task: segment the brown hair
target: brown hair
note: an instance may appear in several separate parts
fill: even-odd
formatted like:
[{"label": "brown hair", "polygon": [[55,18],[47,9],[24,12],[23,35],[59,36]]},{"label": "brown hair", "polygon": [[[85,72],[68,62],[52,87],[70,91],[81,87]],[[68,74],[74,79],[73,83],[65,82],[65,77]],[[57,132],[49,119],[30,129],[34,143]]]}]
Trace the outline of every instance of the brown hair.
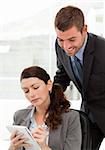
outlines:
[{"label": "brown hair", "polygon": [[64,7],[61,9],[59,11],[56,15],[55,20],[55,28],[57,27],[59,30],[64,31],[65,31],[74,26],[76,26],[78,30],[82,32],[82,31],[84,24],[84,15],[82,11],[80,11],[82,10],[78,8],[73,6],[67,6],[65,7]]},{"label": "brown hair", "polygon": [[[58,84],[53,84],[52,91],[50,94],[51,103],[50,104],[48,109],[46,113],[48,113],[48,116],[45,123],[46,123],[48,127],[52,130],[57,128],[59,124],[60,125],[62,121],[62,113],[65,112],[69,111],[70,104],[68,100],[65,98],[62,87]],[[42,68],[38,66],[31,66],[31,67],[24,69],[21,74],[20,81],[25,78],[36,77],[44,81],[46,85],[48,82],[48,81],[50,78],[49,74]]]}]

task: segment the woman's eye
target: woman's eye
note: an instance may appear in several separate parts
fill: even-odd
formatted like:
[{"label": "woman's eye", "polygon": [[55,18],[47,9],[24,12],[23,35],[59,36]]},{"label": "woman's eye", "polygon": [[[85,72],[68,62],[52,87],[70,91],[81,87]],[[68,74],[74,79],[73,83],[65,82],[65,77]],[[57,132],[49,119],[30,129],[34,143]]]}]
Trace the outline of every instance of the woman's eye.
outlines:
[{"label": "woman's eye", "polygon": [[28,93],[30,91],[28,90],[26,91],[24,91],[24,93]]},{"label": "woman's eye", "polygon": [[40,87],[34,87],[34,89],[38,89]]}]

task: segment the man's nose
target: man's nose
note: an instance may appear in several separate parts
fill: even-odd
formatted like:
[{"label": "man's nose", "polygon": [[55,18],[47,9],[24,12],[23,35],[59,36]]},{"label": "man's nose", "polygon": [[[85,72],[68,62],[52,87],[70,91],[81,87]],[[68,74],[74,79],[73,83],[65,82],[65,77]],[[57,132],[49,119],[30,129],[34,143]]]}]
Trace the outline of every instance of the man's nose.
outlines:
[{"label": "man's nose", "polygon": [[71,48],[71,46],[72,46],[70,41],[66,40],[63,42],[63,46],[65,50],[67,50]]}]

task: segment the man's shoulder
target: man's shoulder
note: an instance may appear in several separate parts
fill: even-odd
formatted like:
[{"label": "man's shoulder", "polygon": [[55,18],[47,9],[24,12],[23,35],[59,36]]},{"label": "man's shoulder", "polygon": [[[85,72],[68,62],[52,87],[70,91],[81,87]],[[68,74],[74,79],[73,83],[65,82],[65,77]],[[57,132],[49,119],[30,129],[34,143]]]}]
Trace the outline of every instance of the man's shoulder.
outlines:
[{"label": "man's shoulder", "polygon": [[90,47],[94,49],[93,50],[95,49],[96,50],[102,49],[100,50],[104,52],[105,46],[105,38],[99,35],[94,34],[92,33],[88,33],[88,40],[87,41],[88,49],[90,49]]},{"label": "man's shoulder", "polygon": [[91,33],[88,33],[89,39],[95,39],[97,43],[97,41],[104,41],[105,43],[105,38],[103,36]]}]

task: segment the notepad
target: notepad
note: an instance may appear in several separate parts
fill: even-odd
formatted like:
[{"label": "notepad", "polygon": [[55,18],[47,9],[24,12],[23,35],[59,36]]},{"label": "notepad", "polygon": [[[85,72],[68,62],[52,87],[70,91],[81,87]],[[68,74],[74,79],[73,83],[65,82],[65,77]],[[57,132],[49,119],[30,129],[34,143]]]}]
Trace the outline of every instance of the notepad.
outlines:
[{"label": "notepad", "polygon": [[26,138],[28,138],[27,143],[31,144],[32,146],[32,148],[33,146],[35,150],[40,150],[40,146],[38,144],[35,140],[30,131],[26,126],[14,125],[10,125],[6,126],[9,132],[12,133],[15,131],[17,131],[25,135]]}]

